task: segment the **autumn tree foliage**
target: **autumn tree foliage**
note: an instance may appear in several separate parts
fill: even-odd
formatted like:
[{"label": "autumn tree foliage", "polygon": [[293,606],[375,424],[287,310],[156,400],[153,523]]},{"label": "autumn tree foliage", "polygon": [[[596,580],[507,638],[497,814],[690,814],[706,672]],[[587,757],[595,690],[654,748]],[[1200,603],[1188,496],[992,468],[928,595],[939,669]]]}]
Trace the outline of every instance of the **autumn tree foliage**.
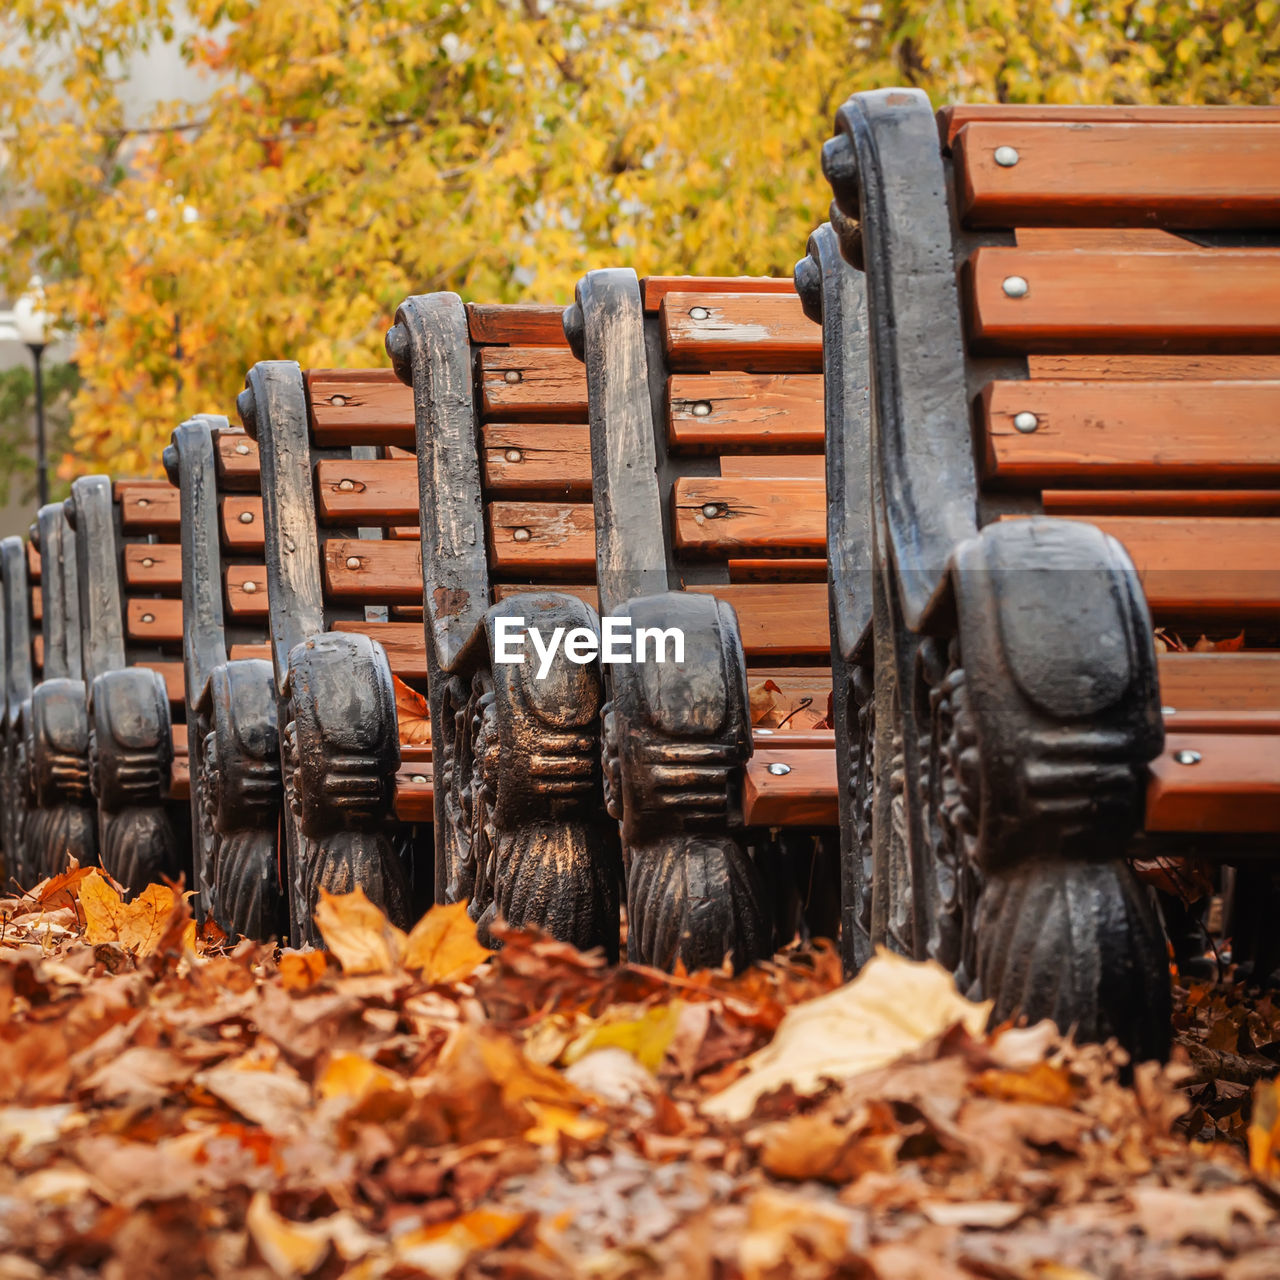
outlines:
[{"label": "autumn tree foliage", "polygon": [[[1280,83],[1280,24],[1276,0],[1098,2],[1079,0],[695,0],[189,0],[183,11],[171,0],[9,0],[0,19],[0,162],[7,215],[0,224],[0,269],[11,288],[37,268],[52,282],[51,299],[76,334],[80,384],[65,471],[153,472],[174,423],[192,412],[229,408],[251,362],[289,357],[309,366],[383,364],[382,335],[398,301],[409,293],[445,288],[492,300],[568,300],[575,279],[592,264],[631,265],[641,272],[787,273],[827,206],[817,160],[835,108],[850,91],[903,82],[924,87],[937,101],[1268,102]],[[132,53],[172,40],[177,19],[197,24],[180,45],[192,77],[208,83],[200,105],[163,104],[144,122],[127,118],[119,70]]]}]

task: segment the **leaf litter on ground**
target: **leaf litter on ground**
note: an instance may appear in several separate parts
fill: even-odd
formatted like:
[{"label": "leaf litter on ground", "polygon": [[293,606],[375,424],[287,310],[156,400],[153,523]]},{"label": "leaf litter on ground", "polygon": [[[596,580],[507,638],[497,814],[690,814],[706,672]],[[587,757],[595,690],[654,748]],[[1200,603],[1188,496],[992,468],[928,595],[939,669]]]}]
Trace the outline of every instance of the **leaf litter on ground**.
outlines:
[{"label": "leaf litter on ground", "polygon": [[0,982],[7,1013],[0,1040],[0,1280],[49,1275],[141,1280],[151,1277],[594,1277],[992,1278],[1185,1277],[1253,1280],[1280,1275],[1280,1097],[1265,1064],[1278,1036],[1272,1006],[1228,985],[1179,987],[1176,1061],[1128,1066],[1116,1046],[1078,1046],[1048,1024],[986,1031],[987,1008],[962,999],[943,970],[881,953],[848,985],[829,944],[792,948],[743,972],[658,973],[499,926],[500,950],[483,948],[463,906],[436,907],[408,933],[393,927],[361,893],[323,898],[317,917],[328,951],[282,950],[198,930],[181,888],[155,885],[131,901],[100,870],[76,869],[0,903]]}]

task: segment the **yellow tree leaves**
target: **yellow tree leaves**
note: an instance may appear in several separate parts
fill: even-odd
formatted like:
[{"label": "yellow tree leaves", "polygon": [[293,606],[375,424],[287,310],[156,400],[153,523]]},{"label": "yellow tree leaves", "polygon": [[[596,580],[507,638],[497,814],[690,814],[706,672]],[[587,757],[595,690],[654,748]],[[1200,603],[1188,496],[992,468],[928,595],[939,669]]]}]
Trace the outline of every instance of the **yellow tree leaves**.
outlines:
[{"label": "yellow tree leaves", "polygon": [[227,411],[253,361],[288,357],[308,366],[385,364],[381,337],[404,295],[447,287],[484,300],[569,301],[577,276],[602,262],[647,272],[788,273],[829,200],[818,157],[836,105],[851,91],[902,82],[923,86],[936,100],[1085,101],[1272,101],[1280,79],[1280,27],[1275,0],[1227,0],[1211,9],[1163,0],[967,0],[963,3],[790,0],[614,0],[608,5],[500,0],[426,7],[418,0],[194,0],[186,6],[195,30],[181,42],[197,103],[162,104],[148,120],[130,120],[118,71],[131,53],[175,38],[168,0],[19,0],[0,15],[0,39],[16,53],[0,67],[3,185],[24,195],[0,232],[0,261],[12,287],[43,267],[54,304],[76,331],[83,386],[75,405],[75,449],[62,470],[153,471],[174,423],[194,411]]}]

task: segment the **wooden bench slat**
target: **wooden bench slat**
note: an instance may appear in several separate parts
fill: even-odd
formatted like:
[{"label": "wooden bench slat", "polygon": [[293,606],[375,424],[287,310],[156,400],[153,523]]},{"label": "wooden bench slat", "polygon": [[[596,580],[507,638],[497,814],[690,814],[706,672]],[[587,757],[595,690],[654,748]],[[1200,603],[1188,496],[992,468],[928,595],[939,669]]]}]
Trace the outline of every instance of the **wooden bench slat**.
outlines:
[{"label": "wooden bench slat", "polygon": [[231,660],[252,659],[261,659],[270,661],[272,656],[269,643],[252,643],[242,642],[230,646],[229,655]]},{"label": "wooden bench slat", "polygon": [[392,671],[403,679],[425,679],[427,675],[424,628],[420,622],[371,622],[359,620],[337,620],[333,626],[333,630],[367,635],[384,647]]},{"label": "wooden bench slat", "polygon": [[1136,380],[1141,381],[1280,380],[1280,355],[1258,355],[1242,356],[1213,354],[1145,355],[1094,353],[1088,354],[1033,354],[1028,355],[1028,369],[1032,379],[1084,381],[1102,379],[1114,382]]},{"label": "wooden bench slat", "polygon": [[431,769],[418,764],[403,765],[396,775],[394,802],[395,815],[399,821],[407,823],[424,823],[434,821],[433,777]]},{"label": "wooden bench slat", "polygon": [[556,491],[589,501],[591,493],[591,473],[589,427],[583,424],[521,423],[487,423],[482,428],[484,481],[485,492],[508,495]]},{"label": "wooden bench slat", "polygon": [[393,443],[408,448],[414,446],[415,426],[412,389],[397,380],[392,369],[309,370],[305,375],[309,398],[312,439],[324,447]]},{"label": "wooden bench slat", "polygon": [[797,554],[823,552],[826,544],[826,505],[824,480],[811,478],[727,479],[720,477],[681,477],[674,485],[675,542],[678,548],[693,552],[710,553],[743,550],[764,550]]},{"label": "wooden bench slat", "polygon": [[30,580],[39,582],[41,575],[41,559],[39,551],[29,540],[26,544],[27,552],[28,575]]},{"label": "wooden bench slat", "polygon": [[417,524],[419,515],[418,476],[416,460],[391,460],[322,459],[315,465],[317,512],[321,519],[349,524],[379,526],[390,523]]},{"label": "wooden bench slat", "polygon": [[124,577],[126,588],[136,588],[150,591],[173,590],[180,591],[182,579],[181,547],[177,544],[127,544],[124,548]]},{"label": "wooden bench slat", "polygon": [[939,109],[938,120],[944,146],[950,146],[961,129],[970,124],[992,121],[1004,124],[1035,123],[1074,123],[1096,125],[1131,123],[1195,124],[1227,124],[1248,125],[1280,123],[1280,106],[1170,106],[1040,104],[952,104]]},{"label": "wooden bench slat", "polygon": [[689,294],[710,293],[795,294],[794,281],[788,277],[716,276],[649,276],[640,281],[644,310],[655,313],[669,293]]},{"label": "wooden bench slat", "polygon": [[228,614],[238,621],[266,621],[269,616],[269,602],[265,565],[228,565],[224,575],[225,596]]},{"label": "wooden bench slat", "polygon": [[1170,653],[1158,655],[1161,701],[1165,710],[1166,728],[1171,731],[1186,723],[1219,722],[1233,714],[1269,717],[1280,724],[1280,652],[1240,652]]},{"label": "wooden bench slat", "polygon": [[720,475],[726,479],[749,478],[754,479],[787,478],[821,479],[825,482],[825,456],[820,453],[808,454],[723,455],[720,459]]},{"label": "wooden bench slat", "polygon": [[828,565],[825,559],[787,557],[770,559],[729,559],[727,563],[730,579],[732,583],[787,581],[826,582],[828,577]]},{"label": "wooden bench slat", "polygon": [[[184,666],[181,661],[146,660],[137,665],[156,671],[164,680],[168,699],[171,704],[177,705],[185,703],[185,679]],[[175,750],[178,749],[178,730],[181,730],[181,749],[186,751],[186,724],[172,726],[175,736]]]},{"label": "wooden bench slat", "polygon": [[829,656],[830,646],[828,590],[825,582],[811,583],[733,584],[712,586],[690,585],[687,590],[704,594],[712,594],[732,605],[737,613],[745,653],[748,659],[784,654],[817,658]]},{"label": "wooden bench slat", "polygon": [[31,621],[40,624],[43,620],[43,598],[41,588],[36,585],[29,585]]},{"label": "wooden bench slat", "polygon": [[497,501],[489,504],[486,513],[491,549],[491,568],[501,572],[572,572],[594,575],[595,563],[594,511],[590,503],[552,503]]},{"label": "wooden bench slat", "polygon": [[121,525],[126,532],[172,533],[180,530],[180,506],[178,489],[167,482],[128,481],[118,482],[115,487],[116,497],[120,505]]},{"label": "wooden bench slat", "polygon": [[[985,386],[980,399],[987,477],[1007,483],[1035,485],[1121,481],[1208,486],[1236,482],[1273,483],[1280,481],[1280,381],[1232,381],[1085,383],[1056,381],[996,381]],[[1014,425],[1020,413],[1034,414],[1038,425],[1025,433]]]},{"label": "wooden bench slat", "polygon": [[543,345],[566,346],[562,322],[564,310],[563,306],[540,304],[503,304],[497,305],[468,303],[466,307],[469,332],[473,342],[517,346]]},{"label": "wooden bench slat", "polygon": [[129,639],[143,643],[180,643],[183,639],[183,626],[182,603],[181,599],[146,599],[128,598],[126,602],[126,633]]},{"label": "wooden bench slat", "polygon": [[484,348],[480,355],[483,411],[487,417],[552,420],[585,421],[587,411],[586,370],[567,348],[535,347]]},{"label": "wooden bench slat", "polygon": [[[1156,832],[1273,833],[1280,829],[1280,754],[1275,737],[1257,735],[1168,733],[1163,754],[1152,763],[1146,810],[1146,830]],[[1176,753],[1189,750],[1200,753],[1196,764],[1179,764]]]},{"label": "wooden bench slat", "polygon": [[[1115,353],[1240,352],[1280,353],[1280,250],[1217,251],[1212,254],[1121,254],[1041,251],[985,246],[975,251],[966,267],[971,341],[984,351],[1059,352],[1102,350]],[[1028,285],[1024,297],[1007,296],[1003,282],[1019,277]]]},{"label": "wooden bench slat", "polygon": [[823,378],[819,375],[801,373],[737,374],[712,373],[708,374],[677,374],[668,379],[668,441],[674,451],[709,453],[738,449],[753,451],[823,449],[825,432]]},{"label": "wooden bench slat", "polygon": [[[1131,225],[1191,228],[1255,227],[1276,223],[1280,210],[1280,123],[1252,124],[1056,123],[1001,121],[967,123],[953,141],[962,220],[971,226],[1072,225]],[[1001,166],[994,156],[998,147],[1013,147],[1017,162]]]},{"label": "wooden bench slat", "polygon": [[420,608],[423,597],[421,543],[416,541],[331,538],[322,544],[323,577],[326,594],[338,600],[364,600],[388,603],[416,603]]},{"label": "wooden bench slat", "polygon": [[822,371],[822,328],[805,317],[799,299],[793,294],[710,294],[669,292],[663,300],[659,312],[664,344],[671,367],[681,369],[810,372]]},{"label": "wooden bench slat", "polygon": [[[747,766],[743,792],[744,815],[747,826],[839,826],[838,792],[834,735],[827,735],[832,738],[830,750],[817,750],[758,745]],[[785,765],[787,774],[770,773],[770,765]]]},{"label": "wooden bench slat", "polygon": [[220,432],[215,440],[217,480],[220,490],[253,491],[260,489],[260,459],[257,442],[244,433]]},{"label": "wooden bench slat", "polygon": [[228,550],[241,554],[260,552],[264,549],[263,505],[260,495],[228,495],[221,500],[221,527],[223,544]]}]

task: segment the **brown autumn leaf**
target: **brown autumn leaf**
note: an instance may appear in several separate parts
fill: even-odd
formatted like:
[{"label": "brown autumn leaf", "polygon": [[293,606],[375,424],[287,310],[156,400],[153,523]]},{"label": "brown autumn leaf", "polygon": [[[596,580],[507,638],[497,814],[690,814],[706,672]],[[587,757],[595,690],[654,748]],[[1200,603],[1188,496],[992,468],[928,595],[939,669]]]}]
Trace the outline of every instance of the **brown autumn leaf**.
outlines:
[{"label": "brown autumn leaf", "polygon": [[458,981],[471,973],[492,954],[477,938],[475,922],[467,915],[467,901],[452,904],[436,904],[421,918],[408,935],[402,953],[402,962],[405,968],[420,972],[425,981],[432,983],[446,983]]},{"label": "brown autumn leaf", "polygon": [[395,696],[399,741],[404,746],[429,746],[431,742],[431,724],[429,716],[429,705],[426,699],[393,673],[392,678]]},{"label": "brown autumn leaf", "polygon": [[[85,937],[91,943],[118,942],[141,957],[149,955],[160,945],[178,902],[178,895],[168,886],[152,884],[130,902],[124,902],[119,892],[96,870],[81,880],[78,886],[78,899],[85,918]],[[183,931],[184,944],[194,950],[195,942],[194,921],[188,921],[189,928]]]},{"label": "brown autumn leaf", "polygon": [[320,899],[315,912],[315,920],[326,945],[347,974],[388,973],[400,967],[408,935],[389,921],[381,910],[370,901],[362,889],[358,888],[349,894],[331,895],[321,888]]},{"label": "brown autumn leaf", "polygon": [[1243,630],[1238,634],[1231,637],[1226,637],[1216,640],[1211,640],[1202,634],[1192,647],[1192,652],[1235,652],[1243,650],[1245,646],[1245,634]]},{"label": "brown autumn leaf", "polygon": [[327,970],[327,957],[324,951],[307,951],[285,950],[280,955],[278,965],[284,989],[288,991],[301,991],[310,988],[323,978]]},{"label": "brown autumn leaf", "polygon": [[1252,1096],[1252,1116],[1247,1131],[1247,1139],[1250,1168],[1259,1177],[1272,1180],[1280,1179],[1280,1078],[1257,1082],[1254,1086]]}]

